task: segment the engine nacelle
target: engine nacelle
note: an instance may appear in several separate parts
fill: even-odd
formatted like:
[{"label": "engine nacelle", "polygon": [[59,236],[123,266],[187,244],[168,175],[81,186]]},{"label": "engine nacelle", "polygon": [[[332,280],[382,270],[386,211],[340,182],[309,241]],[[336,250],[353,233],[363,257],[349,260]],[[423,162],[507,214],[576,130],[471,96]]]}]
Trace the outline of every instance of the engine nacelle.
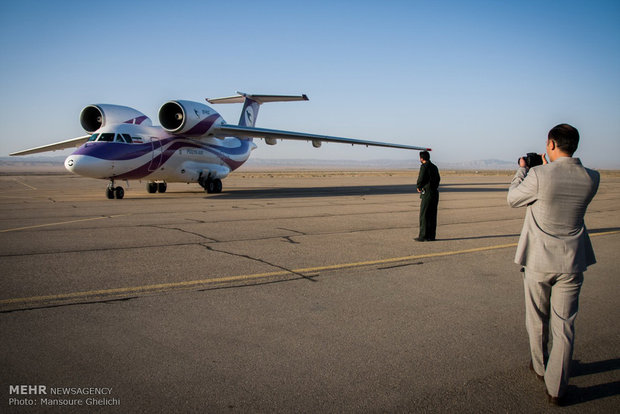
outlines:
[{"label": "engine nacelle", "polygon": [[178,100],[164,103],[160,108],[158,113],[160,124],[167,132],[177,134],[183,134],[189,136],[200,136],[207,135],[213,126],[223,123],[222,117],[214,110],[206,105],[196,102],[190,101]]},{"label": "engine nacelle", "polygon": [[137,124],[151,126],[152,122],[146,115],[132,108],[118,105],[102,104],[88,105],[80,112],[80,122],[82,126],[88,133],[92,133],[105,125],[126,123],[133,124]]}]

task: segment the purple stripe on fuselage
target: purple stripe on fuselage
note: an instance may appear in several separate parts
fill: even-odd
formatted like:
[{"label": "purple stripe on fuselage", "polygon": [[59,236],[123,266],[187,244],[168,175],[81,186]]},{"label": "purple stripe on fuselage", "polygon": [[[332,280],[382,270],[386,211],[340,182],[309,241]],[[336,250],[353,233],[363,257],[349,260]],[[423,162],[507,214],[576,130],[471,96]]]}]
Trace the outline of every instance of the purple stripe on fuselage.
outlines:
[{"label": "purple stripe on fuselage", "polygon": [[248,152],[249,141],[245,140],[239,140],[240,145],[236,147],[227,147],[203,143],[178,137],[170,137],[143,144],[131,144],[111,142],[90,142],[85,144],[76,150],[73,154],[80,155],[86,155],[103,160],[116,161],[136,159],[173,141],[172,145],[164,151],[171,156],[176,150],[184,148],[195,148],[207,150],[212,153],[217,155],[224,154],[228,156],[242,155]]},{"label": "purple stripe on fuselage", "polygon": [[[239,168],[246,160],[239,161],[231,159],[230,156],[248,154],[251,141],[247,140],[239,140],[239,147],[228,147],[203,143],[178,137],[170,137],[143,144],[130,144],[110,142],[91,142],[84,145],[73,153],[77,155],[85,155],[108,161],[125,161],[139,158],[149,153],[155,155],[139,167],[115,177],[119,179],[140,179],[152,173],[154,169],[162,166],[174,155],[177,150],[188,148],[202,149],[214,154],[233,170]],[[162,152],[159,148],[173,142]]]},{"label": "purple stripe on fuselage", "polygon": [[203,135],[212,127],[216,120],[220,118],[220,114],[214,114],[201,121],[189,130],[184,133],[188,135],[198,136]]},{"label": "purple stripe on fuselage", "polygon": [[118,160],[129,160],[138,158],[154,150],[152,143],[138,144],[131,144],[111,142],[89,142],[77,149],[73,154],[80,155],[86,155],[100,159],[109,161]]}]

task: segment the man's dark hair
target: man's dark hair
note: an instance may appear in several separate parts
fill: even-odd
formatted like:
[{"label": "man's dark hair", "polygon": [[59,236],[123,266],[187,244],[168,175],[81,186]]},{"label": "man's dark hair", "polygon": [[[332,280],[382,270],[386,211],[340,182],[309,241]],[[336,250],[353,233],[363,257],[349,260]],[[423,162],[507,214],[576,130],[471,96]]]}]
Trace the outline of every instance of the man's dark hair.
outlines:
[{"label": "man's dark hair", "polygon": [[430,155],[428,151],[423,151],[421,152],[420,153],[420,159],[424,160],[425,161],[429,161],[430,159]]},{"label": "man's dark hair", "polygon": [[553,140],[558,148],[563,152],[568,154],[572,156],[577,149],[579,141],[579,134],[577,129],[572,126],[568,124],[559,124],[550,130],[548,135],[548,139]]}]

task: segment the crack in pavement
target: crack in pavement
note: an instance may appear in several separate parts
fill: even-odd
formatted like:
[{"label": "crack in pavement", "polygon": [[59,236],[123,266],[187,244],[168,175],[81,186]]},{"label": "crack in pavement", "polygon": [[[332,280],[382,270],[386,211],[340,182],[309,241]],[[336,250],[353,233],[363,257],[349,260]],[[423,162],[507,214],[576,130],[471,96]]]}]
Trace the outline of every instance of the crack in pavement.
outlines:
[{"label": "crack in pavement", "polygon": [[233,256],[247,259],[271,266],[281,270],[283,270],[292,274],[297,275],[304,279],[314,282],[318,281],[312,278],[316,276],[309,276],[285,267],[269,262],[265,260],[247,255],[236,253],[231,252],[223,250],[219,250],[205,244],[200,245],[204,247],[209,251],[221,253]]},{"label": "crack in pavement", "polygon": [[[216,239],[205,236],[199,233],[194,232],[176,227],[167,227],[160,225],[146,225],[140,227],[151,227],[159,229],[174,230],[180,231],[181,232],[185,234],[189,234],[197,236],[203,239],[204,240],[216,243],[218,243],[222,241]],[[197,243],[195,244],[199,244],[201,243]]]},{"label": "crack in pavement", "polygon": [[302,243],[293,240],[292,237],[294,236],[283,236],[282,238],[286,241],[292,244],[300,244]]}]

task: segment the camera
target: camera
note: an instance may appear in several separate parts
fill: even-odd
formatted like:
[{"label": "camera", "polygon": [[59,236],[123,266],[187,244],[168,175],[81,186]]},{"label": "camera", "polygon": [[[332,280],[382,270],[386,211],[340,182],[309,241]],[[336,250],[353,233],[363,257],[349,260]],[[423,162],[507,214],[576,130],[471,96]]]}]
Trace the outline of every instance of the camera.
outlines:
[{"label": "camera", "polygon": [[517,161],[519,162],[521,158],[523,158],[525,161],[527,167],[530,168],[543,164],[543,161],[542,156],[536,153],[526,153],[528,154],[522,157]]}]

